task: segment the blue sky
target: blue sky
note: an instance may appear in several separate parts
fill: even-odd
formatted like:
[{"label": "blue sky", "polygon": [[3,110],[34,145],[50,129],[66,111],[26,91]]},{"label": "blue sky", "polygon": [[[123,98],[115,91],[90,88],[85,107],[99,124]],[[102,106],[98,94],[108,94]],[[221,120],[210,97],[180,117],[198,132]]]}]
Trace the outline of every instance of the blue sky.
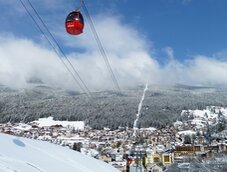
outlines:
[{"label": "blue sky", "polygon": [[[163,54],[163,48],[169,46],[173,48],[175,53],[175,58],[182,60],[186,58],[189,58],[194,55],[210,55],[226,50],[227,30],[227,24],[226,20],[227,16],[227,1],[223,0],[198,0],[144,0],[141,2],[134,0],[101,0],[91,1],[87,0],[86,2],[91,14],[114,15],[120,18],[122,22],[130,25],[135,28],[141,33],[141,37],[146,37],[152,44],[156,50],[157,54],[157,57],[161,58],[160,61],[165,60],[165,54]],[[21,34],[30,38],[40,34],[36,29],[29,17],[25,15],[21,16],[18,13],[18,9],[14,12],[15,8],[13,6],[17,4],[17,8],[21,8],[19,11],[24,11],[18,0],[14,0],[14,4],[2,2],[0,9],[3,14],[0,19],[2,27],[0,28],[1,32],[11,32],[15,34],[21,35]],[[49,5],[41,1],[38,3],[33,0],[31,0],[37,8],[45,21],[52,21],[58,19],[56,22],[63,27],[64,18],[68,11],[69,11],[79,4],[78,0],[62,2],[63,1],[56,2],[50,1]],[[23,17],[23,22],[17,18]],[[52,7],[46,7],[52,5]]]},{"label": "blue sky", "polygon": [[157,56],[163,60],[162,48],[169,46],[173,48],[175,53],[175,58],[182,60],[199,54],[202,55],[212,55],[217,52],[226,50],[227,30],[227,11],[226,13],[227,5],[227,1],[223,0],[151,0],[145,0],[141,1],[130,0],[126,1],[117,1],[115,5],[107,4],[110,2],[105,1],[104,9],[111,9],[112,13],[122,15],[123,21],[135,27],[152,42],[157,51]]},{"label": "blue sky", "polygon": [[[98,32],[112,64],[114,72],[117,76],[121,85],[128,85],[122,81],[128,80],[130,84],[141,83],[148,81],[152,83],[180,83],[211,86],[227,85],[224,74],[227,63],[226,52],[227,28],[227,24],[226,20],[227,16],[227,1],[223,0],[147,0],[140,1],[132,0],[86,0],[87,7],[93,19]],[[104,66],[98,64],[98,51],[87,22],[85,24],[84,34],[76,37],[67,35],[64,30],[64,21],[67,14],[79,4],[79,0],[39,0],[41,1],[30,0],[36,8],[66,53],[74,60],[85,79],[89,82],[92,76],[79,67],[82,66],[86,67],[96,63],[98,68],[105,79],[108,80],[108,72],[103,74]],[[0,33],[2,40],[6,39],[10,43],[23,41],[27,41],[41,51],[51,50],[49,46],[23,8],[18,0],[0,0],[1,22]],[[93,88],[98,89],[103,83],[98,84],[95,82],[88,84]],[[92,72],[98,72],[96,67]],[[134,57],[133,53],[140,56]],[[5,46],[3,41],[1,47]],[[108,83],[106,89],[111,85]],[[167,75],[168,72],[168,77],[162,77]]]}]

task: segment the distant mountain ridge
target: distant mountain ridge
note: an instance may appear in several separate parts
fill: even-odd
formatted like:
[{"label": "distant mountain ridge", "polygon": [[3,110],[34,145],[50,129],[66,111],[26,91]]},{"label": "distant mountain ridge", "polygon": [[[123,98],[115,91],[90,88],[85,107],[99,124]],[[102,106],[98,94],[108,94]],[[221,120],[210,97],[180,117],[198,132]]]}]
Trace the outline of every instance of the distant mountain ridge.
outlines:
[{"label": "distant mountain ridge", "polygon": [[[32,85],[28,88],[16,90],[0,85],[0,122],[16,122],[23,121],[25,122],[37,119],[40,117],[45,117],[52,116],[56,119],[61,120],[83,120],[93,128],[101,128],[105,127],[116,128],[119,126],[125,126],[132,127],[135,120],[139,102],[141,98],[144,87],[142,86],[131,89],[125,90],[121,92],[109,91],[96,92],[92,93],[93,98],[89,99],[86,95],[79,92],[50,87],[43,84],[30,84]],[[196,87],[178,84],[174,86],[168,86],[150,85],[148,90],[146,93],[141,112],[141,116],[138,122],[138,127],[161,127],[169,124],[179,118],[182,110],[189,109],[201,109],[211,105],[220,106],[227,106],[227,90],[223,89],[208,87]]]}]

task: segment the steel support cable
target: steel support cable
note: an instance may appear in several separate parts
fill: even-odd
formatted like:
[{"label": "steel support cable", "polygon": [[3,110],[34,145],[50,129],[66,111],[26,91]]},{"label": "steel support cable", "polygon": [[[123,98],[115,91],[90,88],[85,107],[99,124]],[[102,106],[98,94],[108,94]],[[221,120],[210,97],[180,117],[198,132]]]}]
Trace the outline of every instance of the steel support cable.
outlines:
[{"label": "steel support cable", "polygon": [[[61,61],[68,71],[72,76],[75,82],[79,85],[80,89],[84,92],[90,97],[91,97],[91,94],[89,90],[78,73],[75,69],[74,67],[68,59],[67,57],[62,50],[59,45],[56,41],[56,40],[51,33],[45,24],[45,23],[40,20],[43,24],[43,25],[48,32],[55,43],[54,45],[51,40],[47,37],[45,33],[39,25],[35,18],[33,17],[31,13],[28,9],[25,4],[22,0],[18,0],[20,1],[22,5],[25,9],[28,14],[32,19],[38,28],[41,33],[46,39],[53,49]],[[70,70],[70,69],[66,64],[59,53],[59,51],[66,59],[70,65],[74,72],[74,73]],[[75,72],[77,76],[80,80],[81,84],[75,76],[74,74]],[[57,44],[58,50],[57,50],[55,46],[56,46]],[[37,17],[40,17],[37,12]],[[85,87],[86,89],[83,88],[83,86]],[[81,83],[84,85],[82,86]],[[35,8],[32,6],[31,6],[31,7]],[[35,9],[34,10],[35,12]]]},{"label": "steel support cable", "polygon": [[79,79],[86,91],[85,92],[91,96],[91,92],[90,91],[83,80],[82,79],[81,77],[71,62],[65,54],[61,47],[60,46],[58,42],[50,31],[46,24],[45,23],[42,18],[34,7],[30,1],[31,0],[27,0],[29,4],[32,8],[39,19],[49,34],[54,41],[58,49],[65,58],[69,64],[70,66],[73,70],[76,75]]},{"label": "steel support cable", "polygon": [[56,49],[54,45],[51,41],[46,35],[35,19],[30,12],[22,0],[19,0],[26,11],[33,21],[33,23],[34,21],[37,27],[41,33],[45,38],[51,46],[52,47],[54,51],[57,55],[63,64],[66,68],[71,74],[74,79],[74,80],[79,86],[82,91],[86,92],[78,81],[74,75],[68,67],[60,56],[58,51]]},{"label": "steel support cable", "polygon": [[95,39],[99,48],[101,54],[105,62],[110,74],[114,85],[118,91],[122,91],[121,90],[119,86],[118,82],[115,76],[110,64],[106,53],[102,45],[101,40],[100,40],[97,32],[94,26],[94,24],[86,6],[84,0],[81,0],[82,4],[83,4],[82,7],[84,7],[85,14],[88,20],[88,22],[93,33]]},{"label": "steel support cable", "polygon": [[78,11],[82,8],[83,4],[83,0],[80,0],[80,4],[79,5],[76,9],[75,11]]},{"label": "steel support cable", "polygon": [[39,30],[41,33],[45,38],[51,46],[52,47],[54,51],[57,55],[61,61],[68,71],[72,76],[74,80],[79,86],[82,91],[86,92],[79,82],[71,71],[65,63],[63,59],[61,58],[59,53],[56,49],[54,45],[51,41],[46,35],[35,19],[30,12],[22,0],[19,0],[26,11],[36,25]]}]

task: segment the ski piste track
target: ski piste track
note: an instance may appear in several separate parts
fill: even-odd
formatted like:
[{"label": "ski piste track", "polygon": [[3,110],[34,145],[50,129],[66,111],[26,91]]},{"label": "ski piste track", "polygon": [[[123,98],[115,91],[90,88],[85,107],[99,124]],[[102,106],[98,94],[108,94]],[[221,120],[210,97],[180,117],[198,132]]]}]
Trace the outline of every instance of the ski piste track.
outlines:
[{"label": "ski piste track", "polygon": [[120,172],[116,169],[108,164],[88,156],[82,154],[65,147],[42,141],[35,140],[17,137],[0,133],[0,172],[60,172],[64,171],[71,172]]}]

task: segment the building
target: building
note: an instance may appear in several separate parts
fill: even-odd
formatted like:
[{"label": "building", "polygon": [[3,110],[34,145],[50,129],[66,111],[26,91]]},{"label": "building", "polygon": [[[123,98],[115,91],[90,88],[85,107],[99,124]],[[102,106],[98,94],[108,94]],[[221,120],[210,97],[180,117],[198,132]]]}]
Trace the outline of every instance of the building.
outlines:
[{"label": "building", "polygon": [[164,166],[170,165],[174,163],[174,154],[172,153],[163,153],[162,156],[162,162]]},{"label": "building", "polygon": [[176,146],[175,150],[174,154],[175,152],[175,156],[191,156],[195,154],[195,147],[192,145],[185,145],[181,146]]},{"label": "building", "polygon": [[152,165],[154,166],[151,166],[148,168],[147,169],[148,172],[163,172],[162,168],[156,164]]}]

